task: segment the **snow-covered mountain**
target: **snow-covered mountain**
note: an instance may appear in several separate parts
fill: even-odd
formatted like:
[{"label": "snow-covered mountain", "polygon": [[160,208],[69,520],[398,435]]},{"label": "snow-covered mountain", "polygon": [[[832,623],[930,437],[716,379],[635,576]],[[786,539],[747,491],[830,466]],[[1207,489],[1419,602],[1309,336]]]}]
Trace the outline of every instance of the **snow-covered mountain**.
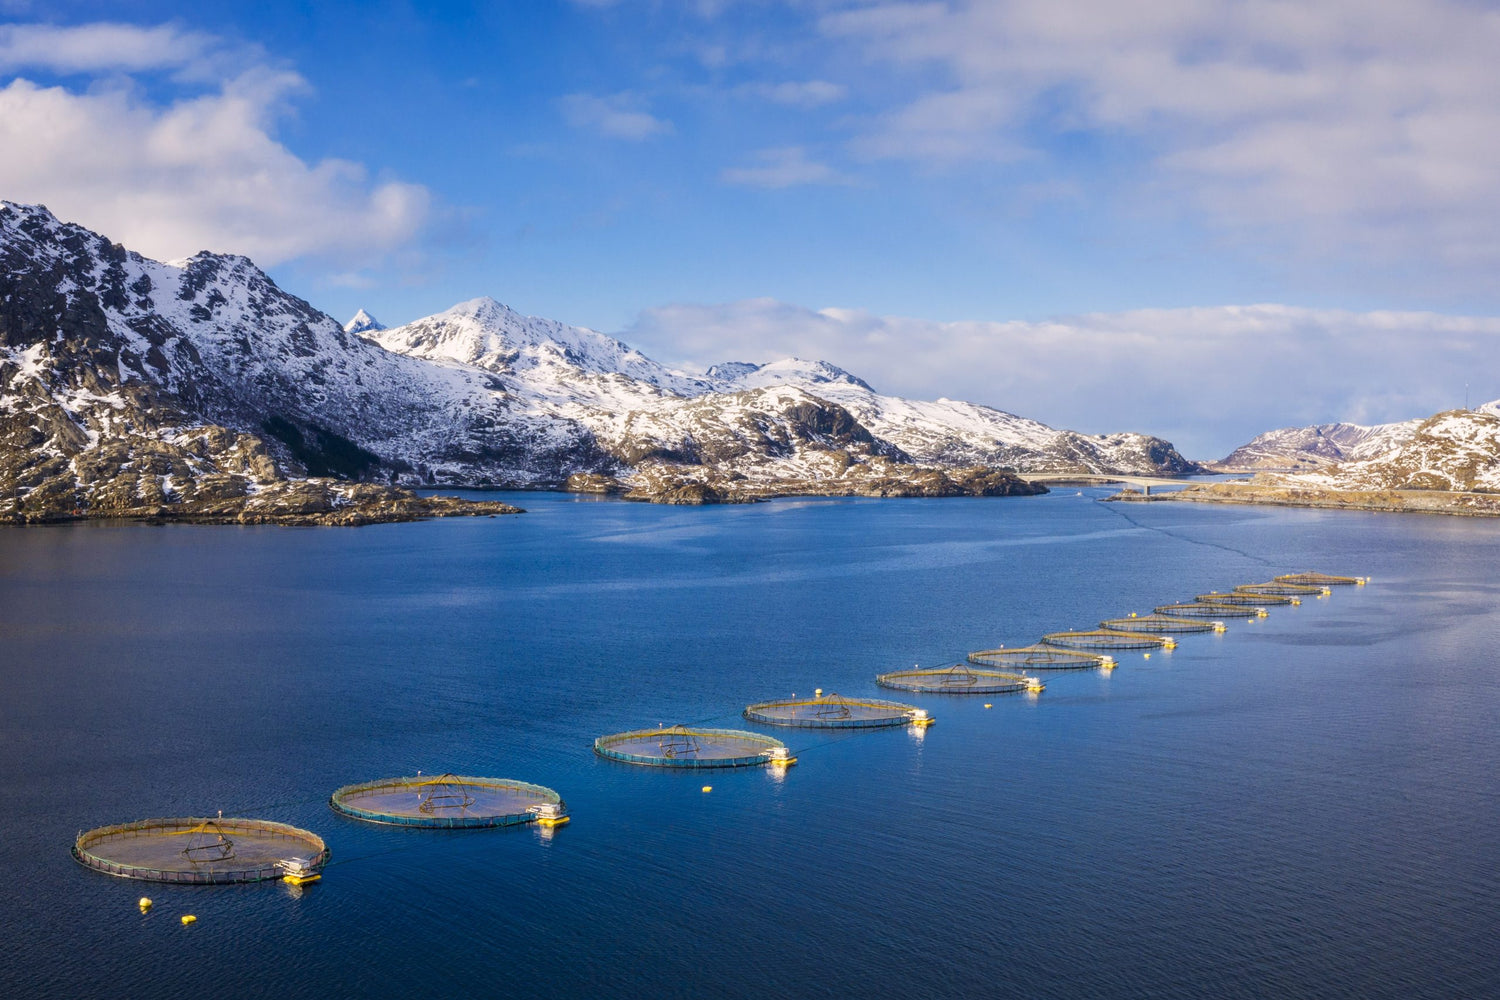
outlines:
[{"label": "snow-covered mountain", "polygon": [[1337,423],[1278,429],[1261,434],[1211,466],[1216,471],[1232,473],[1237,472],[1280,471],[1289,472],[1310,471],[1346,461],[1358,461],[1379,455],[1409,439],[1422,422],[1422,417],[1406,421],[1376,425]]},{"label": "snow-covered mountain", "polygon": [[[1381,432],[1358,436],[1342,461],[1325,462],[1315,468],[1295,472],[1261,471],[1251,478],[1191,485],[1179,491],[1146,495],[1127,491],[1114,499],[1162,501],[1265,504],[1387,511],[1409,511],[1500,517],[1500,399],[1473,409],[1442,412],[1424,419],[1358,430]],[[1295,430],[1283,433],[1295,441]]]},{"label": "snow-covered mountain", "polygon": [[632,467],[645,455],[703,454],[698,438],[720,436],[714,428],[736,424],[746,413],[775,415],[790,398],[764,390],[793,390],[843,410],[887,448],[887,454],[920,464],[947,468],[983,466],[1029,472],[1179,474],[1196,470],[1165,441],[1140,434],[1086,435],[1060,430],[992,408],[952,400],[918,401],[882,395],[863,380],[828,362],[787,359],[761,365],[736,361],[715,365],[700,376],[665,367],[619,341],[591,330],[523,316],[488,298],[464,303],[440,314],[367,336],[389,350],[411,356],[472,366],[495,373],[537,414],[575,421],[587,427],[604,448]]},{"label": "snow-covered mountain", "polygon": [[1165,442],[1139,435],[1086,436],[1060,432],[1000,411],[951,401],[919,402],[881,396],[859,379],[827,363],[725,364],[699,375],[670,370],[619,341],[593,331],[520,315],[490,299],[476,299],[432,317],[385,331],[363,310],[347,327],[279,288],[247,258],[205,253],[172,264],[148,260],[82,227],[61,222],[41,207],[0,203],[0,517],[32,516],[37,510],[99,511],[202,502],[241,503],[303,474],[399,484],[546,486],[584,477],[578,488],[637,488],[641,495],[739,499],[781,492],[923,494],[1018,492],[1023,486],[996,468],[1170,473],[1192,468]]},{"label": "snow-covered mountain", "polygon": [[369,338],[392,352],[434,361],[454,362],[516,377],[552,396],[555,386],[581,378],[590,383],[616,376],[678,395],[693,395],[710,390],[711,384],[667,369],[622,342],[595,331],[545,319],[522,316],[494,299],[485,297],[463,302],[446,311],[397,328],[368,333]]},{"label": "snow-covered mountain", "polygon": [[1301,487],[1318,487],[1340,490],[1431,490],[1461,492],[1500,492],[1500,400],[1473,410],[1454,410],[1411,422],[1414,426],[1402,436],[1389,439],[1377,452],[1363,447],[1362,454],[1314,472],[1280,477],[1281,482]]},{"label": "snow-covered mountain", "polygon": [[278,496],[288,476],[340,476],[352,480],[422,482],[452,469],[478,480],[524,464],[537,476],[564,476],[591,446],[586,430],[555,425],[539,428],[511,418],[509,402],[482,372],[395,355],[343,330],[336,321],[282,290],[244,257],[203,253],[173,264],[148,260],[81,227],[60,222],[43,208],[0,202],[0,516],[21,517],[142,509],[179,504],[255,505],[245,498]]},{"label": "snow-covered mountain", "polygon": [[381,331],[387,328],[362,308],[344,326],[344,332],[354,334],[362,334]]}]

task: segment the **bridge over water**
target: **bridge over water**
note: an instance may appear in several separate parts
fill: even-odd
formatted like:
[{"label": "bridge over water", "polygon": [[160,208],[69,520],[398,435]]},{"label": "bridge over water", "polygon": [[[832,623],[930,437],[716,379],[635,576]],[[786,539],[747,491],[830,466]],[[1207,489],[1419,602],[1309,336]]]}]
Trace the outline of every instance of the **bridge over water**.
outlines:
[{"label": "bridge over water", "polygon": [[1128,475],[1061,473],[1044,473],[1038,474],[1018,473],[1023,479],[1045,485],[1103,485],[1118,484],[1134,486],[1140,488],[1148,496],[1153,486],[1185,486],[1191,481],[1183,478],[1149,477]]}]

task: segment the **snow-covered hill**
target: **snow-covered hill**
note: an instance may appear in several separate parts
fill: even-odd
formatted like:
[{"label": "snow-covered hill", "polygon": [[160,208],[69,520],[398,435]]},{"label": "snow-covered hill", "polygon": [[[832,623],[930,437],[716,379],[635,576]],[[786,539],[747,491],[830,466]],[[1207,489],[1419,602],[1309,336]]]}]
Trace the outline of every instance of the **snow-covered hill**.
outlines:
[{"label": "snow-covered hill", "polygon": [[1411,420],[1370,426],[1348,423],[1337,423],[1278,429],[1261,434],[1211,466],[1216,472],[1309,471],[1346,461],[1357,461],[1381,454],[1409,439],[1422,422],[1421,418]]},{"label": "snow-covered hill", "polygon": [[[1388,425],[1385,434],[1366,434],[1353,443],[1343,461],[1328,462],[1306,472],[1258,472],[1252,478],[1191,485],[1179,491],[1145,495],[1128,491],[1115,499],[1145,501],[1235,503],[1388,511],[1409,511],[1477,516],[1500,516],[1500,403],[1500,399],[1474,409],[1442,412],[1425,419]],[[1368,431],[1382,428],[1356,428]]]},{"label": "snow-covered hill", "polygon": [[1432,490],[1462,492],[1500,492],[1500,406],[1493,402],[1475,410],[1454,410],[1413,422],[1415,426],[1401,438],[1391,440],[1380,451],[1355,457],[1316,472],[1280,477],[1282,482],[1301,487],[1318,487],[1340,490]]}]

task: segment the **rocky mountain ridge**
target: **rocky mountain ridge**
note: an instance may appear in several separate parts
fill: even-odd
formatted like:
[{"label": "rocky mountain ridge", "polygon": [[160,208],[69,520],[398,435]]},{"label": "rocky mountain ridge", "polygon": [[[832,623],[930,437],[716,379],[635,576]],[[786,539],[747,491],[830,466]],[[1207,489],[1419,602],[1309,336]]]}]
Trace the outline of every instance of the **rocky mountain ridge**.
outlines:
[{"label": "rocky mountain ridge", "polygon": [[1378,452],[1340,462],[1319,471],[1278,477],[1267,476],[1264,481],[1333,489],[1400,490],[1433,490],[1451,492],[1500,493],[1500,414],[1483,409],[1447,411],[1413,423],[1417,425]]},{"label": "rocky mountain ridge", "polygon": [[787,493],[917,495],[1027,492],[1029,487],[1000,467],[1157,473],[1192,469],[1168,443],[1139,435],[1077,436],[971,403],[909,401],[880,396],[864,382],[822,361],[722,365],[700,376],[669,370],[612,337],[554,322],[523,317],[490,299],[472,300],[436,316],[387,331],[363,310],[347,327],[280,288],[245,257],[205,253],[172,264],[148,260],[82,227],[61,222],[41,207],[0,203],[0,518],[17,520],[146,513],[236,517],[344,517],[351,505],[417,516],[412,495],[391,493],[378,503],[365,487],[563,485],[673,501],[750,499]]},{"label": "rocky mountain ridge", "polygon": [[1358,461],[1376,456],[1406,441],[1422,422],[1422,417],[1410,420],[1378,425],[1362,425],[1342,422],[1272,430],[1259,435],[1221,460],[1208,464],[1213,471],[1227,473],[1264,472],[1300,472],[1317,470],[1345,461]]},{"label": "rocky mountain ridge", "polygon": [[1121,499],[1139,499],[1270,504],[1379,510],[1437,512],[1500,516],[1500,404],[1500,399],[1473,410],[1445,411],[1424,419],[1370,429],[1378,432],[1353,441],[1346,459],[1322,464],[1308,472],[1258,472],[1252,479],[1191,486],[1177,492],[1152,495],[1122,495]]}]

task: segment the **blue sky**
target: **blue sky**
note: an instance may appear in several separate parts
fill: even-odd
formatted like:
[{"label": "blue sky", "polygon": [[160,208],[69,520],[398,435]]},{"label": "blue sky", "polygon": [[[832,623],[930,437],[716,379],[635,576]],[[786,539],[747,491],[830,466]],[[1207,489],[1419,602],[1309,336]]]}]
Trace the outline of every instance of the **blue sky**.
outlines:
[{"label": "blue sky", "polygon": [[1403,418],[1499,395],[1500,85],[1490,63],[1500,47],[1500,15],[1465,2],[1211,0],[916,2],[874,0],[515,0],[494,3],[94,4],[0,0],[0,198],[40,203],[155,257],[211,249],[249,253],[285,286],[342,318],[363,306],[388,323],[405,322],[486,293],[526,312],[613,332],[666,361],[692,363],[798,354],[839,362],[889,392],[968,398],[1083,431],[1151,430],[1206,458],[1274,425]]}]

